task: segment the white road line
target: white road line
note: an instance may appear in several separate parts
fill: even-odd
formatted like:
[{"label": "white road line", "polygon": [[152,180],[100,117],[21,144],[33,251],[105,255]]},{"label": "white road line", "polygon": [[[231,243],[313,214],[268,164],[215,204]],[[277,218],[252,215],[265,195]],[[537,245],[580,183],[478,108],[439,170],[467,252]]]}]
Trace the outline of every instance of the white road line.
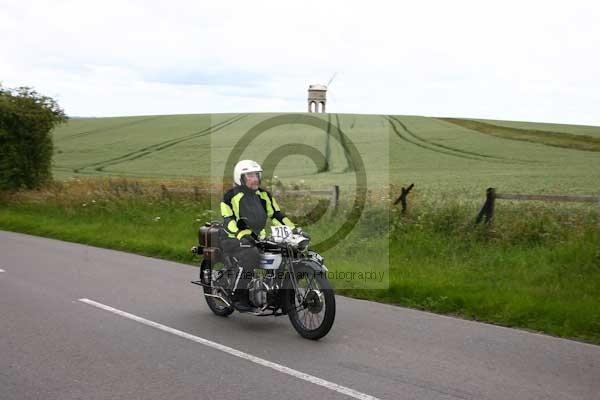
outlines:
[{"label": "white road line", "polygon": [[135,321],[204,345],[252,362],[309,382],[326,388],[336,392],[341,393],[360,400],[379,400],[378,398],[357,391],[287,367],[252,355],[218,343],[196,336],[175,329],[114,308],[85,298],[79,300],[79,301]]},{"label": "white road line", "polygon": [[0,268],[0,273],[7,272],[5,270],[1,269]]}]

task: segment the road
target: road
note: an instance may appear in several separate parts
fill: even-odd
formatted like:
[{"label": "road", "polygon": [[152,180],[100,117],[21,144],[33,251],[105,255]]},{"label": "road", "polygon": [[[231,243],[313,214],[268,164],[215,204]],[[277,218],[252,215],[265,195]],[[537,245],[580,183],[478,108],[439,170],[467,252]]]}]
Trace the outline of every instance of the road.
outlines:
[{"label": "road", "polygon": [[600,399],[600,347],[553,337],[338,296],[336,321],[331,332],[319,342],[302,339],[293,329],[287,317],[258,317],[236,313],[228,318],[215,317],[205,305],[200,288],[188,282],[198,276],[196,267],[120,252],[20,234],[0,231],[0,399],[9,399],[305,399],[309,398],[326,399]]}]

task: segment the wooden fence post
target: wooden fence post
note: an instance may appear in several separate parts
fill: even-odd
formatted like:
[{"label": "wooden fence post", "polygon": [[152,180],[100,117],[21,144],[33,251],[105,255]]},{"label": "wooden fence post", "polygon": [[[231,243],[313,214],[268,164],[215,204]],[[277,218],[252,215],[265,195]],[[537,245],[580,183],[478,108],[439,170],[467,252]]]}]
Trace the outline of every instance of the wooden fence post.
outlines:
[{"label": "wooden fence post", "polygon": [[339,187],[338,185],[334,185],[332,189],[332,193],[330,201],[330,207],[333,207],[334,210],[337,209],[339,201]]},{"label": "wooden fence post", "polygon": [[495,188],[488,188],[486,191],[486,200],[476,219],[476,224],[479,224],[485,215],[485,223],[488,224],[492,221],[494,215],[495,201],[496,195]]},{"label": "wooden fence post", "polygon": [[400,211],[404,214],[406,212],[407,208],[407,197],[410,192],[414,186],[414,182],[406,188],[404,187],[401,188],[401,193],[397,200],[392,204],[395,205],[399,202],[401,202],[402,207],[402,211]]}]

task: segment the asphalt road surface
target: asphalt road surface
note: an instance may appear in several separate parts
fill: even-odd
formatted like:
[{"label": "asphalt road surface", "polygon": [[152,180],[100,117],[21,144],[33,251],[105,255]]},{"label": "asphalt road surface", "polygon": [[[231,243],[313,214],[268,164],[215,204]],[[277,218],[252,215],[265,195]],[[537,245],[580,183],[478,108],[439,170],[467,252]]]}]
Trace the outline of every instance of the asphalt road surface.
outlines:
[{"label": "asphalt road surface", "polygon": [[600,399],[600,346],[593,345],[370,302],[337,297],[337,317],[331,333],[318,342],[302,339],[293,329],[287,317],[259,317],[236,313],[228,318],[217,317],[207,308],[199,287],[188,283],[198,275],[196,267],[115,251],[0,231],[0,400],[11,399],[312,399]]}]

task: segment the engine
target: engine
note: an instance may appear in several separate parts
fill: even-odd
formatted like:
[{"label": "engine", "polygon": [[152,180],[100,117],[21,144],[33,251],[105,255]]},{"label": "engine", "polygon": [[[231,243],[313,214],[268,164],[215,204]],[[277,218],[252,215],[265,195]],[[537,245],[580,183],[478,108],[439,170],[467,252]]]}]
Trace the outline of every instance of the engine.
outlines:
[{"label": "engine", "polygon": [[267,305],[273,305],[276,301],[276,295],[279,288],[273,277],[268,276],[252,279],[248,285],[249,293],[249,298],[255,307],[263,308]]}]

